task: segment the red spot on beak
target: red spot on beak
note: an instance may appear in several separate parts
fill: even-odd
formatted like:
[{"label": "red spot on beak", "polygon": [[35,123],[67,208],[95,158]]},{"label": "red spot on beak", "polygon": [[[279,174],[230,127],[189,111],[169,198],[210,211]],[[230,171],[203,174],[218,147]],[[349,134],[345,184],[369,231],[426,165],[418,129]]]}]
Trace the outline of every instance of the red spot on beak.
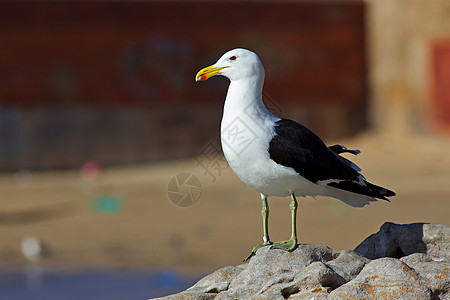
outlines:
[{"label": "red spot on beak", "polygon": [[206,75],[201,75],[199,79],[201,80],[199,81],[204,81],[208,79]]}]

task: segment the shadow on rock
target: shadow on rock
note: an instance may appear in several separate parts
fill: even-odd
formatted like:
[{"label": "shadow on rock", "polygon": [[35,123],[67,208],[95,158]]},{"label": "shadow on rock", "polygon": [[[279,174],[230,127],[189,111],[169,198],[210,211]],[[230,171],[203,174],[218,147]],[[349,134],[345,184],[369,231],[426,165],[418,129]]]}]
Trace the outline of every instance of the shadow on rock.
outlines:
[{"label": "shadow on rock", "polygon": [[207,276],[186,291],[158,299],[173,300],[188,299],[349,299],[450,299],[450,226],[420,223],[401,225],[391,223],[384,223],[379,232],[366,238],[354,251],[346,250],[337,251],[325,246],[313,245],[299,245],[295,251],[291,252],[263,247],[245,264],[223,268]]}]

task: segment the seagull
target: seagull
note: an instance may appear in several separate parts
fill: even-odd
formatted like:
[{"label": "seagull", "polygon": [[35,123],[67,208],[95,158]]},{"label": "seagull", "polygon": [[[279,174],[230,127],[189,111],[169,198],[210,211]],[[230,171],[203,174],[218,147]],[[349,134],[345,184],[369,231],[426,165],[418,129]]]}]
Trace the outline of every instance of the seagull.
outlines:
[{"label": "seagull", "polygon": [[[296,197],[316,196],[320,195],[335,198],[353,207],[362,207],[377,199],[381,199],[389,201],[387,197],[395,196],[395,192],[371,183],[360,173],[361,168],[340,154],[346,153],[357,155],[361,151],[338,145],[327,147],[319,137],[306,127],[291,120],[281,118],[268,111],[262,99],[265,72],[258,55],[246,49],[238,48],[227,52],[214,64],[199,71],[195,76],[195,81],[205,81],[213,76],[220,75],[228,78],[230,82],[224,105],[221,126],[221,142],[224,155],[232,170],[247,186],[260,193],[262,202],[263,244],[255,245],[247,260],[254,255],[259,248],[270,245],[271,248],[292,251],[297,247],[296,217],[298,204]],[[290,197],[291,223],[291,239],[274,243],[269,239],[268,226],[269,209],[268,200],[269,196]]]}]

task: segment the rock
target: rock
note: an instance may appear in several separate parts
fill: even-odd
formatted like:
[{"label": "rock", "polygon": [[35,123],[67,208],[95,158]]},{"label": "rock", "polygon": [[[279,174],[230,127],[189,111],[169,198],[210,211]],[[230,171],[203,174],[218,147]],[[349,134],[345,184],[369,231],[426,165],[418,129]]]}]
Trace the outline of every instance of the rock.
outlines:
[{"label": "rock", "polygon": [[429,262],[433,261],[425,254],[421,253],[413,253],[413,254],[400,258],[400,260],[411,267],[419,263],[425,262]]},{"label": "rock", "polygon": [[301,273],[295,278],[294,282],[303,286],[315,286],[319,285],[322,287],[327,288],[334,289],[338,287],[347,282],[346,280],[325,264],[319,261],[312,263],[303,269]]},{"label": "rock", "polygon": [[233,279],[227,291],[219,294],[217,299],[244,299],[250,296],[252,298],[274,298],[285,299],[281,291],[294,284],[294,280],[303,270],[313,262],[326,262],[332,260],[335,253],[335,251],[326,246],[308,245],[299,245],[296,250],[292,252],[276,249],[270,249],[270,246],[259,249],[256,255],[252,257],[246,269]]},{"label": "rock", "polygon": [[209,275],[208,275],[195,284],[194,286],[188,289],[188,291],[201,291],[205,293],[219,293],[225,290],[227,290],[230,284],[231,280],[239,274],[247,265],[247,264],[239,266],[231,266],[222,268]]},{"label": "rock", "polygon": [[282,296],[286,299],[287,297],[301,299],[326,299],[330,291],[340,286],[347,281],[325,264],[319,261],[316,261],[304,268],[294,279],[291,283],[285,285],[280,291]]},{"label": "rock", "polygon": [[434,260],[438,261],[441,260],[450,260],[450,225],[425,224],[423,228],[423,234],[422,241],[426,244],[427,248],[427,255]]},{"label": "rock", "polygon": [[342,250],[337,258],[327,263],[328,266],[330,267],[343,278],[347,281],[349,281],[356,277],[370,260],[357,254],[356,252],[348,250]]},{"label": "rock", "polygon": [[182,292],[164,297],[158,298],[152,298],[155,300],[209,300],[214,299],[214,298],[216,294],[214,294],[204,293],[200,291],[184,291]]},{"label": "rock", "polygon": [[238,299],[410,299],[450,299],[450,226],[420,223],[404,225],[385,223],[378,232],[365,239],[354,251],[348,250],[336,251],[326,246],[310,245],[299,245],[295,251],[291,252],[266,247],[260,248],[247,264],[237,266],[225,267],[205,277],[186,291],[159,299],[171,300],[192,299],[215,299],[219,300]]},{"label": "rock", "polygon": [[420,254],[416,253],[402,258],[400,260],[415,270],[426,284],[431,290],[434,296],[438,298],[446,294],[450,299],[450,261],[448,260],[434,261],[428,256],[424,254]]},{"label": "rock", "polygon": [[361,272],[356,278],[331,292],[328,299],[419,299],[431,299],[432,292],[424,283],[415,271],[404,263],[397,259],[391,258],[382,258],[370,262]]},{"label": "rock", "polygon": [[373,234],[364,240],[360,245],[355,248],[355,252],[370,259],[374,259],[386,257],[400,258],[415,253],[423,253],[437,259],[445,258],[450,259],[450,225],[441,225],[421,223],[402,225],[387,222],[381,227],[379,232]]}]

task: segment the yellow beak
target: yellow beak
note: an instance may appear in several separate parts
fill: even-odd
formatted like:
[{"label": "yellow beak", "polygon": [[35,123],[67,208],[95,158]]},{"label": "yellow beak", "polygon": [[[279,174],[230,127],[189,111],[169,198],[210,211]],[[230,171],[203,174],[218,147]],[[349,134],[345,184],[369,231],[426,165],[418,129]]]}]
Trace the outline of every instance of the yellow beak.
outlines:
[{"label": "yellow beak", "polygon": [[229,66],[223,67],[219,67],[215,68],[214,65],[210,65],[212,66],[209,66],[200,70],[196,75],[195,80],[198,81],[205,81],[211,77],[216,76],[214,75],[219,75],[221,70],[226,68]]}]

